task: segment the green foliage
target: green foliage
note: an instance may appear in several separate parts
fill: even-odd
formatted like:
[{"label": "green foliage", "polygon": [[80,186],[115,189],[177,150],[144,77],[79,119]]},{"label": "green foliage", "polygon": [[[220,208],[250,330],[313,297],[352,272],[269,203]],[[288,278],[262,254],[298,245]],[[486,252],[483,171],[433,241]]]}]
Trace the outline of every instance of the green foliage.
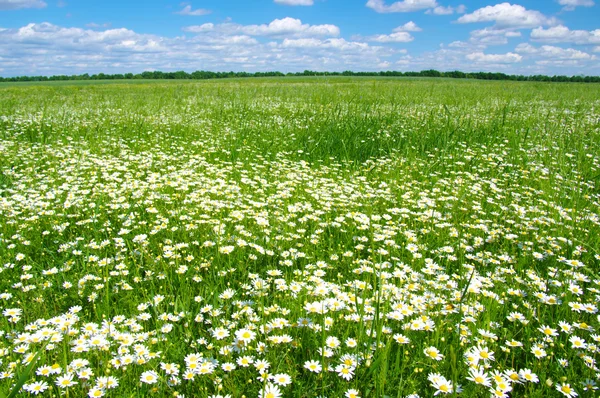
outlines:
[{"label": "green foliage", "polygon": [[[344,76],[292,76],[255,79],[147,81],[124,75],[129,80],[2,85],[0,96],[0,395],[81,396],[265,396],[267,391],[288,397],[327,396],[393,397],[450,395],[459,384],[465,397],[488,397],[492,386],[518,397],[558,397],[573,389],[582,397],[593,396],[597,378],[600,241],[600,86],[567,83],[511,82],[437,79],[437,71],[425,71],[431,78],[399,79]],[[477,369],[490,380],[473,381]],[[149,72],[144,78],[165,77]]]}]

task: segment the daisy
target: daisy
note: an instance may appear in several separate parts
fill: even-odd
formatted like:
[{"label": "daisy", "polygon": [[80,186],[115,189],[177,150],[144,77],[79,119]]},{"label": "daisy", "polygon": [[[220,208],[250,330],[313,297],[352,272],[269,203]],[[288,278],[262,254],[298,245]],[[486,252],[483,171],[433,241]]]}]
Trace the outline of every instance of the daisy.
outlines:
[{"label": "daisy", "polygon": [[360,398],[359,391],[358,391],[354,389],[350,389],[345,392],[345,397],[348,398]]},{"label": "daisy", "polygon": [[519,371],[519,374],[522,379],[531,382],[535,383],[539,382],[539,379],[537,375],[533,373],[530,369],[524,368]]},{"label": "daisy", "polygon": [[141,382],[147,384],[153,384],[157,383],[158,379],[158,374],[154,371],[146,371],[141,374],[140,379]]},{"label": "daisy", "polygon": [[321,364],[317,361],[311,360],[313,361],[307,361],[304,363],[304,367],[310,371],[316,373],[320,373],[322,369],[322,368]]},{"label": "daisy", "polygon": [[569,397],[574,397],[578,396],[577,392],[569,385],[571,384],[566,384],[558,385],[557,383],[556,389],[564,395],[564,396]]},{"label": "daisy", "polygon": [[491,380],[490,378],[482,368],[470,368],[469,373],[470,377],[467,377],[467,380],[470,380],[478,384],[482,385],[486,387],[490,387],[491,385]]},{"label": "daisy", "polygon": [[238,330],[235,333],[236,338],[240,341],[244,343],[248,343],[254,340],[256,336],[256,333],[249,329],[245,328]]},{"label": "daisy", "polygon": [[45,381],[39,381],[32,383],[23,385],[23,389],[35,395],[39,395],[38,394],[43,392],[50,387],[49,386]]},{"label": "daisy", "polygon": [[271,380],[276,384],[282,386],[286,386],[292,383],[292,379],[291,378],[288,374],[282,373],[271,376]]},{"label": "daisy", "polygon": [[98,387],[93,387],[88,393],[88,397],[93,398],[99,398],[104,396],[104,390]]},{"label": "daisy", "polygon": [[221,367],[225,372],[230,372],[236,369],[236,365],[232,363],[227,362],[222,364]]},{"label": "daisy", "polygon": [[354,374],[354,369],[355,368],[346,366],[347,365],[339,364],[335,369],[339,376],[346,380],[351,380]]},{"label": "daisy", "polygon": [[437,361],[441,361],[444,357],[444,355],[440,353],[438,349],[432,346],[425,349],[424,350],[425,355],[428,357]]},{"label": "daisy", "polygon": [[73,380],[74,376],[71,372],[66,374],[58,377],[55,383],[58,387],[63,388],[65,388],[73,386],[79,383]]},{"label": "daisy", "polygon": [[282,394],[278,386],[274,385],[270,383],[267,383],[263,390],[259,393],[259,398],[280,398]]}]

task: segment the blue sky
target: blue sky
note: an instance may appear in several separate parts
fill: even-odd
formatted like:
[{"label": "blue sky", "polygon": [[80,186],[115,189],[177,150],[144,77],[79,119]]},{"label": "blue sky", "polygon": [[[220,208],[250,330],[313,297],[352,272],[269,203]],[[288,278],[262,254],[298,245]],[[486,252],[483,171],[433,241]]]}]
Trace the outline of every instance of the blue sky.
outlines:
[{"label": "blue sky", "polygon": [[577,74],[600,75],[600,7],[595,0],[520,0],[516,3],[494,1],[446,0],[201,0],[186,2],[163,0],[129,1],[103,0],[0,0],[0,76],[138,72],[148,70],[278,71],[326,70],[330,71],[419,70],[434,68],[439,70],[494,71],[515,74]]}]

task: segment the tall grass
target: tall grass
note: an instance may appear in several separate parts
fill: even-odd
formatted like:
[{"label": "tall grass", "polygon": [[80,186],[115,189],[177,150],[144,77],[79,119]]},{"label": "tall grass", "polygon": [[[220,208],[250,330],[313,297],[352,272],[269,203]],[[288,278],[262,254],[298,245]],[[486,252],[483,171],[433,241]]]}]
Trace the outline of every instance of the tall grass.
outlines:
[{"label": "tall grass", "polygon": [[593,396],[598,373],[599,214],[600,138],[599,87],[590,85],[414,79],[290,78],[191,82],[153,82],[138,84],[1,85],[0,91],[0,393],[86,396],[328,396],[396,397],[441,395],[550,397],[570,395]]}]

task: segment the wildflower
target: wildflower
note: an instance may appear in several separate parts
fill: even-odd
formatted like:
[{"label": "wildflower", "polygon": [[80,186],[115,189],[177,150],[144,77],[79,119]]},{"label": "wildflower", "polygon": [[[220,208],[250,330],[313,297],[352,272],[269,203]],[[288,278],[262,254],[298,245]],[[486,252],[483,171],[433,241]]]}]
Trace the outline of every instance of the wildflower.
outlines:
[{"label": "wildflower", "polygon": [[394,334],[393,337],[395,341],[399,344],[408,344],[410,343],[410,339],[407,337],[401,334]]},{"label": "wildflower", "polygon": [[104,390],[100,388],[96,387],[92,387],[88,393],[88,397],[93,398],[99,398],[104,396]]},{"label": "wildflower", "polygon": [[74,375],[72,373],[68,373],[66,374],[58,377],[55,383],[58,387],[63,388],[65,388],[73,386],[79,383],[73,380],[74,379]]},{"label": "wildflower", "polygon": [[310,371],[316,373],[320,373],[322,369],[322,368],[321,364],[317,361],[311,360],[313,361],[307,361],[304,363],[304,367]]},{"label": "wildflower", "polygon": [[555,388],[565,396],[570,398],[578,396],[577,392],[569,385],[571,384],[565,384],[559,385],[557,384]]},{"label": "wildflower", "polygon": [[337,337],[333,336],[329,336],[326,340],[325,345],[326,343],[326,346],[332,349],[336,349],[340,345],[340,341]]},{"label": "wildflower", "polygon": [[254,360],[255,359],[250,356],[244,356],[237,359],[238,366],[239,365],[243,367],[247,367],[251,365],[254,361]]},{"label": "wildflower", "polygon": [[45,381],[36,381],[36,382],[29,384],[27,384],[23,385],[23,389],[35,395],[39,395],[38,394],[43,392],[50,387],[49,386]]},{"label": "wildflower", "polygon": [[235,333],[236,338],[240,341],[244,343],[248,343],[254,340],[256,336],[256,333],[249,329],[244,328],[244,329],[237,330]]},{"label": "wildflower", "polygon": [[226,372],[230,372],[236,369],[236,365],[232,363],[228,362],[221,364],[221,366],[222,370]]},{"label": "wildflower", "polygon": [[267,383],[264,388],[265,389],[261,390],[259,394],[259,398],[279,398],[283,395],[282,394],[278,386],[275,385],[270,383]]},{"label": "wildflower", "polygon": [[546,357],[547,355],[546,351],[542,348],[538,346],[534,346],[531,351],[537,359],[540,359]]},{"label": "wildflower", "polygon": [[553,337],[558,336],[557,330],[550,327],[546,325],[544,325],[540,327],[539,326],[538,330],[548,337]]},{"label": "wildflower", "polygon": [[358,390],[352,389],[348,389],[345,393],[345,398],[360,398],[360,394]]},{"label": "wildflower", "polygon": [[152,371],[146,371],[141,374],[140,379],[141,382],[147,384],[153,384],[157,383],[158,379],[158,375],[156,372]]},{"label": "wildflower", "polygon": [[441,361],[444,357],[444,355],[440,353],[438,349],[432,346],[425,349],[424,350],[425,355],[428,357],[437,361]]},{"label": "wildflower", "polygon": [[487,347],[480,347],[478,346],[473,349],[473,353],[475,357],[476,358],[484,360],[486,362],[490,361],[494,361],[494,352],[490,351]]},{"label": "wildflower", "polygon": [[470,380],[478,384],[482,385],[486,387],[490,387],[491,385],[491,380],[484,370],[481,368],[471,368],[469,371],[469,377],[467,377],[467,380]]},{"label": "wildflower", "polygon": [[539,379],[537,375],[533,373],[530,369],[524,368],[519,371],[519,374],[522,379],[527,381],[529,382],[538,383]]},{"label": "wildflower", "polygon": [[587,379],[581,382],[581,384],[584,386],[584,390],[586,391],[590,391],[597,390],[598,388],[597,384],[594,380],[588,379]]},{"label": "wildflower", "polygon": [[573,335],[569,339],[572,345],[570,346],[575,349],[584,349],[588,346],[587,345],[584,339],[578,337]]},{"label": "wildflower", "polygon": [[352,367],[347,366],[343,364],[339,364],[335,369],[335,371],[339,374],[337,375],[341,377],[345,380],[351,380],[354,375],[354,368]]},{"label": "wildflower", "polygon": [[282,373],[271,376],[271,379],[274,383],[282,386],[286,386],[292,383],[292,379],[289,375],[284,373]]}]

